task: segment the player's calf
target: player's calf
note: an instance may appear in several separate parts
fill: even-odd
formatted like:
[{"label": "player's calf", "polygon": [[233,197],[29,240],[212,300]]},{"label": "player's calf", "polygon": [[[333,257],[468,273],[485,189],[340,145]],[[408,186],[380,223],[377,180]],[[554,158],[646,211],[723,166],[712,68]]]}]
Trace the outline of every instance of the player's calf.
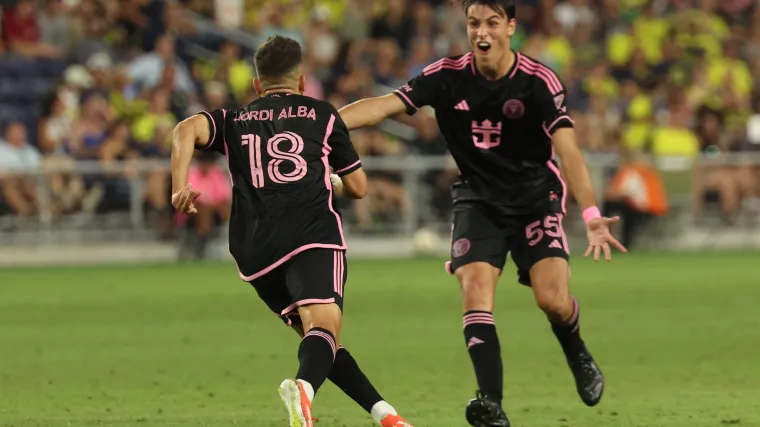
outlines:
[{"label": "player's calf", "polygon": [[499,275],[499,270],[487,263],[481,262],[475,262],[458,268],[455,273],[461,285],[464,311],[463,324],[465,342],[473,364],[480,392],[488,398],[500,404],[502,399],[503,381],[503,372],[499,341],[492,312],[496,285]]},{"label": "player's calf", "polygon": [[340,308],[335,304],[313,304],[299,307],[299,314],[303,323],[305,333],[298,350],[298,356],[300,365],[296,379],[301,382],[310,401],[321,386],[331,371],[338,347],[342,316]]},{"label": "player's calf", "polygon": [[588,351],[580,335],[579,316],[579,306],[577,300],[569,294],[569,269],[567,261],[561,258],[546,258],[535,264],[530,271],[531,285],[538,305],[547,315],[552,325],[552,329],[562,348],[575,379],[577,390],[582,400],[589,406],[594,406],[599,402],[602,396],[604,385],[604,378],[601,371]]},{"label": "player's calf", "polygon": [[398,414],[394,408],[383,399],[359,367],[357,362],[347,349],[340,345],[333,366],[328,378],[331,381],[365,410],[382,426],[401,427],[408,425]]},{"label": "player's calf", "polygon": [[569,268],[566,260],[559,258],[546,258],[536,263],[530,270],[530,281],[537,304],[545,313],[552,324],[552,328],[566,355],[576,354],[583,349],[583,342],[580,337],[578,308],[577,301],[569,294]]},{"label": "player's calf", "polygon": [[302,330],[303,336],[298,350],[299,368],[295,380],[287,379],[282,382],[279,389],[280,395],[288,410],[290,418],[290,427],[313,427],[313,421],[311,412],[312,402],[316,393],[324,382],[332,369],[338,347],[338,335],[340,330],[342,314],[340,309],[335,303],[329,304],[316,304],[306,305],[298,307],[299,315],[304,325]]},{"label": "player's calf", "polygon": [[[348,396],[352,399],[374,418],[377,423],[384,427],[412,427],[412,425],[406,422],[396,411],[394,407],[384,400],[360,368],[357,362],[348,350],[341,345],[337,350],[334,362],[328,378],[332,382]],[[296,323],[291,327],[303,338],[305,334],[302,325]]]}]

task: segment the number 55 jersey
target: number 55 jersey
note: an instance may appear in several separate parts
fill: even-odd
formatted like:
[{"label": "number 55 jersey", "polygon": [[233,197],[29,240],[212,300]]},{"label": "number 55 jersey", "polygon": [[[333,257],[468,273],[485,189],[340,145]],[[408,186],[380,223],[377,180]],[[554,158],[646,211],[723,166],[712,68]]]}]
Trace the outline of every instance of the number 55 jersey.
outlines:
[{"label": "number 55 jersey", "polygon": [[208,144],[195,149],[215,151],[226,155],[233,187],[232,208],[229,231],[229,249],[238,266],[240,277],[246,281],[251,281],[271,271],[300,252],[316,248],[346,250],[340,214],[334,205],[334,196],[329,176],[331,167],[340,177],[361,168],[361,161],[351,142],[346,126],[333,106],[326,102],[295,94],[275,93],[256,100],[242,109],[205,111],[198,113],[208,118],[210,135]]}]

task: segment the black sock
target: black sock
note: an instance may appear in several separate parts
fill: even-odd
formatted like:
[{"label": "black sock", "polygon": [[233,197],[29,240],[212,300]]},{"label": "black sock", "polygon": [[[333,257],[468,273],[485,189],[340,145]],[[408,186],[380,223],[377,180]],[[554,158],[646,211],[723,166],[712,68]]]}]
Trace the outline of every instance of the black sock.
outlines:
[{"label": "black sock", "polygon": [[584,344],[580,336],[579,315],[579,306],[577,300],[573,297],[571,297],[573,302],[573,312],[570,318],[563,322],[552,322],[552,329],[560,344],[567,358],[574,357],[579,352],[584,350]]},{"label": "black sock", "polygon": [[463,317],[465,341],[473,364],[480,391],[487,396],[500,402],[502,398],[503,376],[500,346],[492,313],[484,311],[467,311]]},{"label": "black sock", "polygon": [[301,342],[298,352],[298,356],[300,364],[296,378],[308,382],[313,388],[315,394],[324,382],[332,368],[336,353],[336,346],[334,336],[330,331],[320,328],[312,328],[305,335]]},{"label": "black sock", "polygon": [[344,347],[340,346],[336,354],[333,366],[328,378],[333,383],[358,404],[369,413],[374,405],[383,399],[359,367],[356,361],[353,357]]}]

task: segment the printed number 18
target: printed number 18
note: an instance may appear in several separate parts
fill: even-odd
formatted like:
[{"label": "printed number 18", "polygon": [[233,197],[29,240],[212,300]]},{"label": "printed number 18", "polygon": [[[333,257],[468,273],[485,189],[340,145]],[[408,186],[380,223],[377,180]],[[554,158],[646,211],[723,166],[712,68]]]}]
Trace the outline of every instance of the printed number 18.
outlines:
[{"label": "printed number 18", "polygon": [[[270,159],[267,165],[266,172],[273,183],[281,184],[298,181],[307,174],[307,165],[305,159],[300,155],[304,147],[304,141],[300,136],[292,132],[285,132],[274,135],[266,143],[266,151]],[[252,134],[247,134],[242,136],[241,144],[249,146],[249,160],[251,168],[252,183],[255,188],[263,188],[265,173],[261,150],[261,136]],[[292,162],[295,170],[285,173],[281,172],[280,168],[284,161]],[[280,142],[289,141],[291,146],[284,152],[279,148]]]}]

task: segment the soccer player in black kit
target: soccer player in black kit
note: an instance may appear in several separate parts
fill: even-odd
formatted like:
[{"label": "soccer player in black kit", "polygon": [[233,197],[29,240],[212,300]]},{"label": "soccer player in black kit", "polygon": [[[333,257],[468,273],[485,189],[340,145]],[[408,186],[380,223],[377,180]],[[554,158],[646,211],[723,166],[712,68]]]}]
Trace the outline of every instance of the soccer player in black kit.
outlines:
[{"label": "soccer player in black kit", "polygon": [[300,45],[292,39],[275,36],[259,47],[254,58],[257,75],[253,85],[260,98],[241,109],[204,111],[182,122],[175,128],[172,152],[172,204],[178,211],[189,214],[197,213],[193,201],[202,196],[188,181],[188,171],[194,150],[214,151],[226,155],[233,185],[233,196],[229,235],[229,247],[242,279],[252,285],[266,304],[303,338],[298,349],[299,368],[295,379],[286,379],[280,386],[280,395],[288,410],[291,427],[313,427],[311,408],[314,394],[328,378],[367,411],[382,427],[411,427],[378,393],[360,369],[350,353],[340,343],[344,289],[347,276],[345,252],[346,246],[340,216],[334,207],[334,196],[362,198],[367,192],[367,179],[346,128],[336,109],[329,103],[301,95],[306,84],[301,69],[302,52]]},{"label": "soccer player in black kit", "polygon": [[580,337],[578,303],[569,292],[569,250],[562,226],[568,189],[553,158],[556,150],[571,189],[583,211],[589,245],[585,256],[593,252],[596,261],[602,252],[610,261],[610,245],[626,251],[610,234],[609,226],[620,219],[602,217],[597,206],[587,167],[576,143],[572,120],[567,111],[565,89],[557,75],[543,64],[510,48],[510,39],[516,28],[514,0],[463,0],[468,35],[473,51],[464,55],[444,58],[432,64],[392,94],[358,101],[339,110],[349,130],[372,125],[400,113],[414,114],[419,108],[428,105],[434,108],[438,124],[461,174],[452,189],[454,212],[449,273],[456,275],[462,289],[464,335],[479,387],[476,397],[467,405],[466,418],[473,427],[510,426],[502,405],[502,365],[499,342],[492,313],[496,286],[509,251],[518,269],[518,281],[532,288],[538,305],[547,315],[575,379],[577,390],[585,405],[594,406],[600,401],[604,385],[603,375]]}]

